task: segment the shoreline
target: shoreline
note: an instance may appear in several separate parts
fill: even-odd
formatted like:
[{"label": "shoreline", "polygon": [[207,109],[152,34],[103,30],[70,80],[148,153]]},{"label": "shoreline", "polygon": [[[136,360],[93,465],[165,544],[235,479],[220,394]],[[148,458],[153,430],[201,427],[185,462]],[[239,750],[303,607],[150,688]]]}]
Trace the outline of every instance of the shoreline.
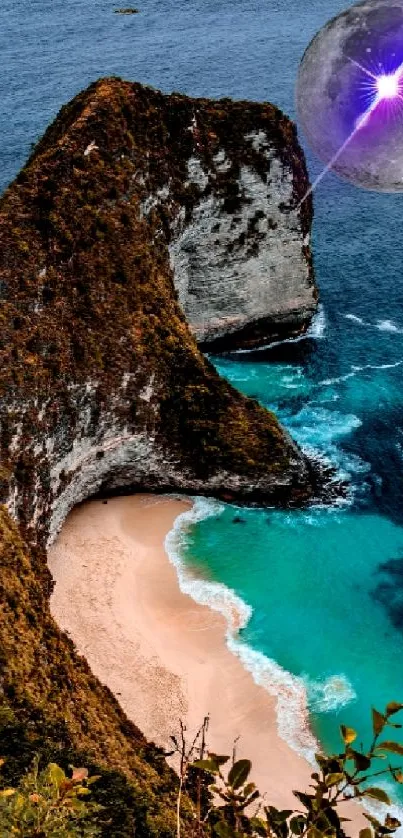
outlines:
[{"label": "shoreline", "polygon": [[[178,517],[192,510],[192,502],[164,496],[136,495],[84,503],[69,515],[56,542],[49,551],[48,564],[56,584],[51,599],[51,611],[58,625],[67,632],[98,678],[110,688],[126,713],[149,739],[164,748],[169,748],[171,735],[178,731],[180,719],[185,723],[190,737],[198,728],[206,715],[210,715],[208,747],[218,753],[230,753],[237,738],[237,756],[252,759],[251,778],[265,797],[265,802],[281,808],[293,808],[298,804],[291,790],[307,791],[312,767],[280,737],[277,727],[277,698],[255,682],[236,652],[229,649],[226,641],[229,627],[224,615],[208,605],[199,604],[179,587],[181,580],[164,546],[173,534]],[[358,808],[348,815],[358,822]],[[235,618],[234,629],[240,628]]]}]

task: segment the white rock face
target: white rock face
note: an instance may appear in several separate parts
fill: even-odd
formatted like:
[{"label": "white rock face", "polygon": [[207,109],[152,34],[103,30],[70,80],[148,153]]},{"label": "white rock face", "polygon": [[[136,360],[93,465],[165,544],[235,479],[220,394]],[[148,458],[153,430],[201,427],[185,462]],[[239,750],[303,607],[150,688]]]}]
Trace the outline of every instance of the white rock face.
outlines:
[{"label": "white rock face", "polygon": [[[137,395],[146,409],[144,425],[137,428],[130,427],[124,415],[125,405],[129,405],[132,397],[127,391],[129,385],[136,387],[136,376],[124,373],[119,387],[111,394],[107,404],[94,421],[99,382],[92,379],[81,385],[73,384],[66,388],[66,416],[60,415],[56,428],[48,415],[48,403],[40,403],[37,398],[23,403],[15,402],[8,407],[15,420],[16,433],[13,437],[13,453],[18,459],[18,452],[14,449],[21,441],[25,417],[34,415],[37,432],[21,449],[30,464],[29,480],[25,484],[11,475],[5,504],[15,521],[24,521],[29,542],[36,544],[39,532],[45,534],[47,547],[53,542],[69,512],[77,504],[101,491],[106,492],[133,488],[177,490],[195,494],[214,493],[224,486],[227,491],[249,491],[250,479],[236,470],[222,470],[202,479],[196,476],[191,466],[186,466],[177,460],[174,454],[161,447],[157,440],[154,423],[158,415],[158,405],[155,400],[156,393],[153,375]],[[284,432],[284,444],[289,447],[289,464],[283,475],[268,473],[254,481],[253,490],[266,492],[288,486],[293,479],[294,468],[304,470],[305,464],[288,435]],[[295,449],[295,461],[291,455]]]},{"label": "white rock face", "polygon": [[191,222],[181,213],[178,218],[170,248],[170,258],[180,302],[197,340],[202,343],[208,343],[254,327],[265,322],[257,337],[251,336],[252,344],[276,338],[284,332],[291,334],[300,332],[308,325],[317,307],[317,296],[308,255],[311,235],[303,231],[300,211],[293,200],[293,173],[275,154],[264,132],[246,136],[252,148],[265,156],[268,170],[262,175],[248,166],[242,166],[237,177],[238,208],[228,207],[227,198],[210,187],[217,173],[229,173],[232,163],[223,148],[214,156],[214,171],[205,171],[201,161],[194,157],[188,160],[189,183],[197,186],[202,194],[193,211]]}]

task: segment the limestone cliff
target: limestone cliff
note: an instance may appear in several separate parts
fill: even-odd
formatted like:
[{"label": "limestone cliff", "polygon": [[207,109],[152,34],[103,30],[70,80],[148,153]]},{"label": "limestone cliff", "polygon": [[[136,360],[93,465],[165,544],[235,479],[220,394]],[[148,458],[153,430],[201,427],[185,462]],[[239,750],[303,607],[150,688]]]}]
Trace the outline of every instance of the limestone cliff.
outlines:
[{"label": "limestone cliff", "polygon": [[[283,119],[271,106],[195,102],[177,95],[168,98],[146,88],[114,79],[97,82],[65,108],[39,144],[29,162],[0,203],[0,483],[0,649],[0,697],[13,707],[12,737],[1,738],[2,756],[8,742],[23,742],[29,755],[44,738],[49,752],[82,753],[127,775],[141,800],[136,816],[136,835],[172,835],[173,822],[163,809],[172,804],[173,779],[137,730],[129,724],[111,695],[97,681],[49,616],[48,598],[50,587],[45,550],[74,504],[94,493],[136,488],[198,492],[272,504],[295,504],[307,501],[316,490],[314,469],[271,414],[223,381],[198,349],[174,290],[169,251],[179,266],[187,234],[198,227],[206,200],[224,201],[226,215],[235,214],[241,197],[231,191],[227,165],[240,164],[236,181],[246,183],[253,169],[242,155],[252,155],[256,173],[268,160],[259,150],[262,133]],[[224,169],[212,187],[211,158]],[[250,229],[250,246],[258,239],[260,216]],[[294,200],[305,186],[303,165]],[[129,835],[119,827],[104,834]],[[238,148],[238,138],[254,135]],[[177,276],[185,276],[185,267],[177,267]],[[290,149],[296,138],[289,127]],[[286,144],[285,122],[280,132]],[[308,234],[309,217],[302,220]]]},{"label": "limestone cliff", "polygon": [[[264,343],[301,334],[307,329],[317,306],[317,290],[314,283],[310,241],[312,206],[310,201],[304,203],[302,213],[298,204],[309,186],[304,161],[292,123],[271,105],[227,102],[211,103],[196,101],[189,107],[186,119],[187,142],[182,154],[186,162],[187,188],[192,190],[194,196],[190,207],[183,207],[170,225],[170,251],[175,283],[181,304],[197,340],[208,349],[254,348]],[[169,176],[164,180],[150,205],[163,212],[176,195]]]}]

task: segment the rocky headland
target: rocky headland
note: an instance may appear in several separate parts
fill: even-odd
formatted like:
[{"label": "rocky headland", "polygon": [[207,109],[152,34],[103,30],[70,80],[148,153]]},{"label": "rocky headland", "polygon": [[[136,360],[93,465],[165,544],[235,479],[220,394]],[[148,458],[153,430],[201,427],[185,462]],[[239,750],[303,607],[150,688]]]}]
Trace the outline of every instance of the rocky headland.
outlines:
[{"label": "rocky headland", "polygon": [[[245,502],[285,505],[306,503],[317,491],[317,472],[273,416],[255,401],[245,398],[219,377],[196,343],[220,346],[224,340],[243,346],[306,329],[317,304],[309,245],[311,203],[295,209],[307,186],[305,166],[292,124],[272,105],[192,100],[176,94],[168,97],[142,86],[108,78],[95,83],[63,109],[0,204],[0,560],[1,568],[0,687],[5,711],[0,753],[22,751],[27,762],[38,747],[59,758],[108,765],[118,787],[136,813],[136,835],[172,835],[175,781],[158,754],[126,718],[112,695],[97,680],[49,615],[49,595],[52,586],[45,555],[71,507],[93,494],[142,490],[202,493]],[[127,835],[120,826],[104,834]]]}]

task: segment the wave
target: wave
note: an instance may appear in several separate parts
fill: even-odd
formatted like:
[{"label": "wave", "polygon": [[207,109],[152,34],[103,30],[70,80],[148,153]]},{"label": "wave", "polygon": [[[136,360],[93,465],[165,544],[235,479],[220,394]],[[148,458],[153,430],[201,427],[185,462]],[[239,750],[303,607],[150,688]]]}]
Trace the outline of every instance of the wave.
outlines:
[{"label": "wave", "polygon": [[344,675],[335,675],[330,677],[325,682],[317,682],[306,679],[309,700],[309,704],[311,711],[320,712],[333,712],[345,706],[358,697],[348,680]]},{"label": "wave", "polygon": [[351,313],[349,313],[344,315],[345,319],[347,319],[360,324],[365,325],[365,321],[360,317]]},{"label": "wave", "polygon": [[341,376],[333,378],[325,379],[319,382],[317,386],[322,387],[338,384],[356,376],[361,372],[368,370],[383,370],[392,369],[401,366],[403,363],[403,359],[393,363],[387,363],[376,365],[372,364],[368,364],[361,366],[352,365],[351,370],[347,373]]},{"label": "wave", "polygon": [[384,320],[377,321],[375,325],[376,328],[381,331],[399,334],[403,334],[403,330],[394,324],[394,322],[388,319]]},{"label": "wave", "polygon": [[372,323],[368,321],[366,321],[361,317],[351,313],[346,313],[348,314],[344,314],[344,318],[363,326],[367,326],[371,328],[375,328],[380,331],[389,333],[394,334],[403,334],[403,329],[395,324],[392,319],[385,319],[376,321],[376,323]]},{"label": "wave", "polygon": [[325,446],[342,437],[348,435],[362,425],[361,419],[353,414],[345,414],[338,411],[311,404],[304,406],[292,420],[288,422],[288,429],[290,429],[297,440],[302,446],[306,445],[318,447],[323,451]]},{"label": "wave", "polygon": [[322,304],[320,304],[313,318],[309,329],[303,334],[294,338],[287,338],[282,340],[274,341],[252,349],[240,349],[232,350],[229,354],[234,355],[251,354],[255,355],[257,353],[266,351],[272,348],[286,344],[296,344],[307,339],[313,339],[317,340],[323,338],[325,334],[327,322],[324,308]]},{"label": "wave", "polygon": [[190,527],[201,520],[219,515],[224,511],[225,505],[215,500],[193,497],[193,507],[176,518],[174,526],[165,538],[165,548],[171,562],[176,568],[180,589],[198,603],[207,606],[223,615],[226,621],[226,640],[229,650],[240,659],[243,666],[252,676],[255,683],[263,688],[276,699],[277,721],[278,732],[282,739],[299,754],[315,765],[315,754],[320,748],[310,726],[309,713],[310,699],[317,710],[317,701],[322,702],[322,709],[334,710],[347,704],[355,695],[345,675],[335,675],[323,682],[307,681],[288,672],[275,661],[243,642],[239,634],[248,624],[252,616],[252,608],[233,591],[222,583],[199,579],[192,575],[182,557],[182,553]]},{"label": "wave", "polygon": [[327,323],[326,315],[325,310],[323,304],[319,304],[317,311],[313,318],[310,326],[305,336],[301,336],[303,337],[317,339],[322,339],[325,334]]}]

